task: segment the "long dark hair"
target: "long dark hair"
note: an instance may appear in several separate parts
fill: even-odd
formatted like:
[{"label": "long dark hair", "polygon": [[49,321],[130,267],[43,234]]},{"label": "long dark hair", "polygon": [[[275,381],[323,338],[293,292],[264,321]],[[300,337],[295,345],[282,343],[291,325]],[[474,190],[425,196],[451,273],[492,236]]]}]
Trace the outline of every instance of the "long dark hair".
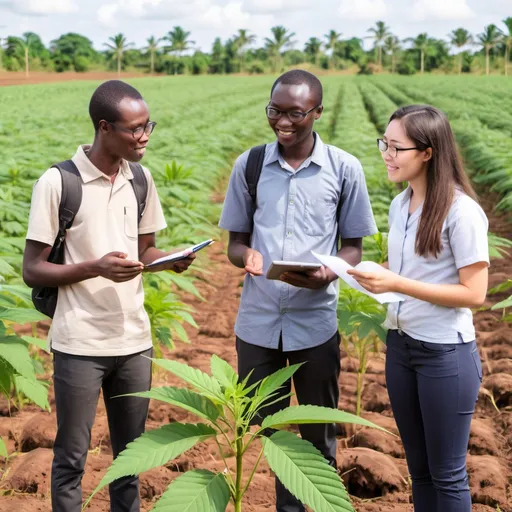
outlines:
[{"label": "long dark hair", "polygon": [[464,170],[461,158],[448,120],[444,113],[430,105],[409,105],[400,108],[392,115],[389,121],[400,120],[409,139],[421,150],[432,149],[432,158],[428,161],[426,194],[416,238],[415,250],[418,255],[426,257],[430,255],[437,257],[442,249],[441,231],[443,223],[447,216],[453,201],[456,187],[462,189],[464,193],[477,201],[476,195]]}]

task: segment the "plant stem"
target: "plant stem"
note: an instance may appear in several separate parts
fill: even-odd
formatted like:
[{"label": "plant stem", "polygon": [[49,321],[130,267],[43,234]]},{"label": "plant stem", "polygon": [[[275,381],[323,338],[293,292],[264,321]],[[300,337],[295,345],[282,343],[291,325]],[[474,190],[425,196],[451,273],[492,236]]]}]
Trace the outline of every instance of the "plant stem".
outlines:
[{"label": "plant stem", "polygon": [[259,463],[263,455],[264,448],[262,446],[262,448],[250,476],[242,492],[242,496],[244,495],[248,488],[250,484],[259,465]]},{"label": "plant stem", "polygon": [[241,512],[242,498],[243,495],[242,490],[242,482],[243,460],[243,441],[240,437],[236,441],[236,484],[235,491],[236,489],[235,500],[235,512]]}]

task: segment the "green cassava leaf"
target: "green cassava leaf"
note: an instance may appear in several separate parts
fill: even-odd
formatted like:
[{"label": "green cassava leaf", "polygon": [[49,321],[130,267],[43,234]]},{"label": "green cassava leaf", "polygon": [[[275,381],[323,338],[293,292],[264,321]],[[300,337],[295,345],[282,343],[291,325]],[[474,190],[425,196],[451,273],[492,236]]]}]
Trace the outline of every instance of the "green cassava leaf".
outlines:
[{"label": "green cassava leaf", "polygon": [[193,470],[185,473],[172,482],[153,509],[154,512],[225,512],[227,506],[230,498],[230,490],[223,474],[219,473],[218,474],[205,470]]},{"label": "green cassava leaf", "polygon": [[232,367],[224,360],[214,354],[212,357],[210,362],[212,375],[216,378],[221,385],[227,389],[233,390],[236,385],[238,381],[238,376]]},{"label": "green cassava leaf", "polygon": [[211,399],[225,401],[219,384],[216,379],[199,370],[177,361],[162,359],[153,359],[154,363],[177,376],[200,391],[205,396]]},{"label": "green cassava leaf", "polygon": [[0,285],[0,293],[5,292],[21,300],[32,307],[32,300],[31,289],[26,286],[20,285],[7,285],[3,284],[5,285]]},{"label": "green cassava leaf", "polygon": [[311,405],[300,405],[296,406],[291,406],[265,418],[262,424],[262,428],[281,428],[288,425],[297,424],[334,423],[351,423],[370,427],[378,429],[393,435],[385,429],[363,418],[347,412],[335,409]]},{"label": "green cassava leaf", "polygon": [[4,336],[0,338],[0,357],[4,359],[12,366],[17,373],[29,379],[35,380],[35,373],[27,347],[22,341],[21,339],[16,336]]},{"label": "green cassava leaf", "polygon": [[187,424],[173,423],[145,433],[127,446],[114,461],[86,503],[86,505],[100,489],[117,479],[125,476],[136,475],[148,470],[165,464],[191,448],[198,442],[203,441],[216,435],[216,430],[203,424]]},{"label": "green cassava leaf", "polygon": [[7,446],[6,445],[1,436],[0,438],[0,456],[7,458],[8,456]]},{"label": "green cassava leaf", "polygon": [[271,468],[286,488],[303,503],[318,512],[355,512],[349,497],[340,478],[333,467],[329,465],[321,453],[309,442],[300,438],[291,432],[283,431],[278,431],[268,438],[262,438],[264,449],[264,454]]},{"label": "green cassava leaf", "polygon": [[49,353],[48,346],[48,341],[40,338],[29,336],[21,336],[21,339],[30,344],[32,344],[45,351]]},{"label": "green cassava leaf", "polygon": [[159,400],[184,409],[204,419],[215,421],[219,415],[219,411],[209,399],[202,395],[193,391],[184,388],[170,387],[159,387],[143,392],[133,393],[125,396],[135,396]]},{"label": "green cassava leaf", "polygon": [[511,296],[498,303],[493,305],[490,310],[494,310],[508,308],[512,307],[512,294]]},{"label": "green cassava leaf", "polygon": [[38,380],[28,379],[25,377],[17,374],[14,378],[16,389],[24,394],[30,400],[43,409],[50,411],[51,409],[48,400],[48,387]]},{"label": "green cassava leaf", "polygon": [[38,322],[44,320],[49,320],[46,316],[34,309],[30,308],[4,308],[6,307],[0,309],[0,320],[3,320],[21,324],[28,323]]},{"label": "green cassava leaf", "polygon": [[281,387],[287,380],[291,378],[294,373],[299,369],[302,363],[299,364],[291,365],[285,368],[283,368],[263,379],[257,391],[257,396],[264,397],[272,393]]}]

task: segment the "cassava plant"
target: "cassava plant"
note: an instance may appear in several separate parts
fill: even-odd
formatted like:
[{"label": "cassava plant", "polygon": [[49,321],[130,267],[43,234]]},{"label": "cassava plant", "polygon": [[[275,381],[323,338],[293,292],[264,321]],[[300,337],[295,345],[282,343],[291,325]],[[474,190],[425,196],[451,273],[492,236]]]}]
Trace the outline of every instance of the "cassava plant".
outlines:
[{"label": "cassava plant", "polygon": [[[186,410],[201,419],[202,423],[192,424],[172,423],[143,434],[120,453],[85,504],[84,508],[101,488],[119,478],[140,473],[168,463],[200,442],[211,441],[217,444],[225,469],[217,473],[207,470],[191,470],[176,478],[170,485],[153,508],[154,512],[224,512],[229,502],[233,503],[235,512],[242,512],[242,501],[263,456],[282,483],[303,503],[318,512],[354,511],[349,496],[338,474],[314,446],[286,429],[289,425],[319,423],[353,423],[383,429],[366,420],[340,410],[308,405],[291,406],[265,418],[259,426],[251,426],[255,417],[263,407],[282,399],[278,391],[301,365],[294,365],[284,368],[254,384],[248,386],[248,377],[243,382],[227,362],[213,354],[211,361],[211,375],[176,361],[161,359],[152,359],[155,364],[177,376],[191,386],[193,390],[176,387],[162,387],[131,395],[159,400]],[[260,443],[259,457],[253,467],[246,467],[244,454],[253,443]],[[230,466],[228,457],[234,457],[236,463]]]},{"label": "cassava plant", "polygon": [[386,337],[386,331],[381,325],[385,319],[385,308],[375,300],[356,290],[344,286],[340,291],[338,307],[338,322],[341,333],[343,348],[348,355],[358,359],[356,394],[356,415],[361,416],[361,399],[364,388],[364,380],[369,361],[379,352],[379,339],[385,343]]},{"label": "cassava plant", "polygon": [[[35,337],[17,335],[13,328],[14,324],[33,323],[47,318],[32,307],[30,291],[26,286],[7,283],[7,277],[16,278],[16,273],[12,266],[0,258],[0,394],[6,397],[9,407],[13,401],[19,409],[27,399],[33,402],[43,409],[50,410],[48,399],[48,389],[44,382],[39,381],[36,376],[39,362],[32,358],[29,349],[30,345],[34,345],[43,349],[43,341]],[[0,456],[7,457],[7,450],[4,442],[0,437]]]},{"label": "cassava plant", "polygon": [[[503,310],[502,318],[503,322],[512,323],[512,311],[511,313],[512,305],[512,294],[509,297],[495,304],[491,308],[491,310]],[[492,288],[494,289],[489,290],[489,294],[500,293],[512,289],[512,279],[510,279]]]}]

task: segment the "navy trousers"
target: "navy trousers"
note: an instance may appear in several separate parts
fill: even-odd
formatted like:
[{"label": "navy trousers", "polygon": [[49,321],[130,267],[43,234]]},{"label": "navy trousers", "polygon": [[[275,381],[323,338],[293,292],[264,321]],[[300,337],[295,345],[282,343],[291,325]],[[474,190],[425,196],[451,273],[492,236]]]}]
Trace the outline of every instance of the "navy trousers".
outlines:
[{"label": "navy trousers", "polygon": [[[304,363],[293,376],[293,383],[299,404],[317,405],[337,409],[339,396],[338,378],[340,373],[340,337],[338,331],[334,336],[323,344],[307,349],[286,352],[282,351],[281,342],[279,349],[269,349],[247,343],[237,337],[236,341],[239,377],[241,381],[250,374],[248,386],[291,364]],[[336,437],[335,424],[298,425],[301,437],[311,442],[324,456],[330,465],[336,468]],[[292,495],[284,485],[276,477],[276,512],[305,512],[305,506]],[[289,405],[291,397],[287,397],[262,409],[259,416],[255,419],[255,423],[261,423],[265,416],[275,413]],[[291,379],[278,392],[278,396],[285,396],[291,392]]]},{"label": "navy trousers", "polygon": [[482,377],[482,367],[475,340],[469,343],[449,344],[430,343],[417,340],[391,329],[387,337],[386,372],[387,387],[393,412],[405,450],[409,471],[411,476],[414,507],[415,512],[471,512],[471,502],[466,465],[466,459],[471,421]]}]

